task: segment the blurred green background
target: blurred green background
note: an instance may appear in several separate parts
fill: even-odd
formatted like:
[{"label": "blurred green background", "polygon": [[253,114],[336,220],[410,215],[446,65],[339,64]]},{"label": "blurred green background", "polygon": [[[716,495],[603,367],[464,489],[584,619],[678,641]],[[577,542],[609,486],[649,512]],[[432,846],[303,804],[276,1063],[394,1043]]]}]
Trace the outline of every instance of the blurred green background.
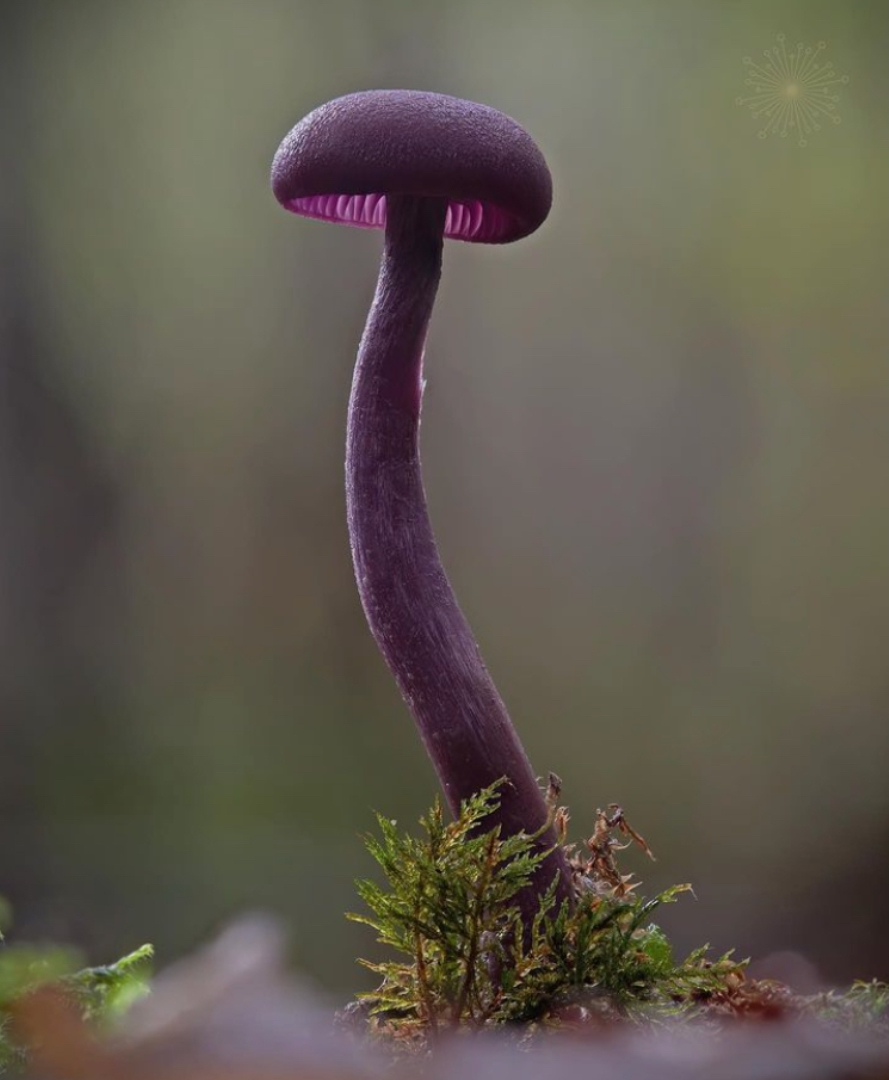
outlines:
[{"label": "blurred green background", "polygon": [[[547,155],[556,185],[553,215],[535,237],[507,249],[450,243],[427,355],[423,450],[428,497],[445,563],[536,768],[559,772],[580,834],[599,805],[618,800],[659,856],[653,866],[630,860],[650,888],[691,880],[698,892],[666,919],[681,946],[706,941],[747,954],[798,948],[832,978],[889,974],[884,914],[889,902],[889,638],[888,9],[884,0],[712,3],[676,0],[508,2],[137,0],[3,0],[0,28],[0,887],[18,908],[20,935],[76,941],[98,960],[151,939],[165,962],[245,907],[276,910],[292,925],[295,964],[337,994],[367,983],[353,959],[372,946],[341,914],[356,904],[351,880],[371,870],[358,838],[378,808],[410,825],[438,790],[418,738],[366,628],[351,575],[342,490],[344,424],[352,361],[374,284],[381,236],[288,216],[270,196],[267,169],[280,139],[310,108],[347,91],[393,85],[438,90],[496,105],[528,128]],[[759,59],[780,35],[815,46],[850,80],[839,88],[838,116],[800,146],[794,134],[757,139],[761,124],[743,104],[746,55]]]}]

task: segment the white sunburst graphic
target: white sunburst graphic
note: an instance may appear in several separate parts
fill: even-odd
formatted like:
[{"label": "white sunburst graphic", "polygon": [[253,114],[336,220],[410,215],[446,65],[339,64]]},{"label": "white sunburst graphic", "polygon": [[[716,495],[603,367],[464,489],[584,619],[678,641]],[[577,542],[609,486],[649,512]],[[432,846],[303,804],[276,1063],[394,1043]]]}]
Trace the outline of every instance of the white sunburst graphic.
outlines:
[{"label": "white sunburst graphic", "polygon": [[800,43],[788,50],[785,34],[778,34],[774,48],[764,50],[764,62],[758,63],[748,56],[742,59],[749,72],[744,84],[752,91],[749,95],[736,97],[736,103],[749,109],[753,116],[764,123],[758,132],[760,140],[775,135],[783,138],[795,134],[799,146],[806,146],[809,135],[820,130],[823,122],[841,123],[837,105],[839,100],[838,87],[849,83],[849,77],[836,72],[831,62],[820,63],[819,58],[826,48],[826,42],[822,41],[813,47]]}]

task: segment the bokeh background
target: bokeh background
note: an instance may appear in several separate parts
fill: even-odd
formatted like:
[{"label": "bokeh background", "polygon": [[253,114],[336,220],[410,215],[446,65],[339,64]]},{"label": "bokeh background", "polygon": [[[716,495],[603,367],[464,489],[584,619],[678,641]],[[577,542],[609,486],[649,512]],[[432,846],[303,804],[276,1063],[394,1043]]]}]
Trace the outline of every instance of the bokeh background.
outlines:
[{"label": "bokeh background", "polygon": [[[0,28],[0,888],[16,907],[20,936],[77,942],[97,961],[149,939],[169,961],[241,909],[275,910],[292,926],[294,964],[337,995],[367,984],[353,959],[373,946],[341,913],[356,906],[352,882],[372,869],[359,840],[377,807],[409,826],[434,797],[436,780],[364,623],[351,575],[342,490],[344,421],[353,356],[373,289],[381,236],[297,219],[281,211],[268,190],[268,168],[279,139],[310,108],[350,90],[400,85],[482,100],[516,117],[541,143],[555,178],[555,208],[539,234],[508,249],[449,244],[428,354],[423,449],[429,503],[448,571],[537,769],[559,772],[580,834],[605,802],[619,801],[659,855],[651,866],[629,858],[650,889],[691,880],[698,894],[664,915],[680,946],[801,951],[830,979],[889,975],[889,664],[889,326],[886,311],[889,253],[889,13],[884,0],[771,2],[447,0],[157,0],[3,0]],[[759,60],[780,33],[823,50],[840,75],[838,116],[807,139],[756,136],[761,124],[743,104],[746,55]]]}]

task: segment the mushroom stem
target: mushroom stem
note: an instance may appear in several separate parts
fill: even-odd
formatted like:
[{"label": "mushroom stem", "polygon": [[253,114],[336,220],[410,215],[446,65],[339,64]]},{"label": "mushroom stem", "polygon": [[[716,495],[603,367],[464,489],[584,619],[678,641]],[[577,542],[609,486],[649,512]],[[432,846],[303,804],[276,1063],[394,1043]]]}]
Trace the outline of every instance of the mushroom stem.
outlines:
[{"label": "mushroom stem", "polygon": [[[462,801],[503,777],[509,782],[500,789],[500,804],[490,820],[506,835],[543,830],[549,812],[529,762],[443,569],[428,514],[421,475],[419,439],[424,341],[440,277],[447,199],[389,194],[385,244],[376,292],[359,348],[349,407],[346,467],[348,525],[358,588],[370,629],[416,721],[453,813]],[[571,900],[570,871],[550,827],[540,838],[541,847],[554,848],[520,901],[527,926],[537,909],[539,896],[558,874],[558,899]]]}]

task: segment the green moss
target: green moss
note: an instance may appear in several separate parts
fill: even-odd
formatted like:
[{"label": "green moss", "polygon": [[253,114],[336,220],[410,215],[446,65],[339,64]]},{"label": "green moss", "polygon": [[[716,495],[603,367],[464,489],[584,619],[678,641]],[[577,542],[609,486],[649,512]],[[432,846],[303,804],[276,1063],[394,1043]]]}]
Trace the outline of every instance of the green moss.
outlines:
[{"label": "green moss", "polygon": [[25,1063],[24,1049],[15,1042],[10,1033],[11,1012],[16,1002],[32,991],[51,984],[75,1001],[84,1019],[102,1025],[110,1025],[137,999],[147,992],[148,967],[153,951],[151,945],[144,945],[110,965],[84,968],[81,955],[74,949],[52,945],[8,944],[1,933],[8,927],[11,918],[9,906],[0,897],[0,1076],[19,1068]]},{"label": "green moss", "polygon": [[502,838],[498,830],[486,831],[483,823],[498,802],[497,784],[464,803],[457,821],[447,822],[438,803],[421,819],[421,836],[400,833],[395,822],[378,815],[379,837],[367,837],[367,847],[386,875],[386,888],[365,879],[357,888],[370,913],[348,916],[375,929],[378,940],[397,955],[382,961],[360,961],[383,980],[375,990],[359,996],[359,1010],[373,1034],[410,1050],[426,1049],[443,1030],[505,1026],[527,1039],[552,1029],[620,1022],[643,1023],[807,1013],[843,1026],[876,1028],[889,1022],[889,987],[880,983],[857,984],[848,992],[801,997],[782,984],[745,976],[746,961],[735,960],[731,953],[712,959],[706,945],[677,960],[668,937],[652,918],[662,905],[677,901],[691,887],[678,884],[647,900],[637,893],[637,883],[620,871],[615,857],[630,842],[649,849],[616,805],[598,813],[593,834],[580,845],[565,844],[569,814],[555,804],[560,790],[552,778],[549,791],[550,817],[572,866],[575,888],[574,904],[556,905],[554,885],[542,899],[529,933],[521,919],[516,899],[544,858],[531,834]]},{"label": "green moss", "polygon": [[805,1009],[823,1021],[834,1024],[850,1031],[862,1031],[877,1032],[889,1035],[889,983],[874,980],[856,982],[848,990],[841,992],[834,990],[809,997],[805,1003]]},{"label": "green moss", "polygon": [[[638,895],[630,876],[620,874],[616,865],[617,833],[647,848],[616,806],[599,814],[594,834],[581,846],[566,846],[575,881],[575,903],[556,906],[554,885],[543,898],[529,934],[523,926],[516,899],[544,858],[531,834],[502,838],[497,830],[485,831],[484,822],[498,802],[497,784],[464,803],[458,819],[447,823],[438,803],[421,820],[422,836],[402,835],[393,821],[378,816],[380,836],[367,838],[367,847],[384,872],[389,887],[362,880],[357,889],[371,913],[348,916],[375,929],[379,941],[399,954],[398,959],[362,963],[383,978],[378,989],[360,996],[374,1032],[406,1042],[425,1044],[443,1028],[523,1024],[527,1028],[676,1012],[743,982],[743,964],[727,956],[711,961],[704,948],[677,962],[667,936],[651,919],[657,909],[689,891],[689,885],[677,885],[648,900]],[[564,839],[568,812],[556,806],[551,786],[551,820]]]}]

